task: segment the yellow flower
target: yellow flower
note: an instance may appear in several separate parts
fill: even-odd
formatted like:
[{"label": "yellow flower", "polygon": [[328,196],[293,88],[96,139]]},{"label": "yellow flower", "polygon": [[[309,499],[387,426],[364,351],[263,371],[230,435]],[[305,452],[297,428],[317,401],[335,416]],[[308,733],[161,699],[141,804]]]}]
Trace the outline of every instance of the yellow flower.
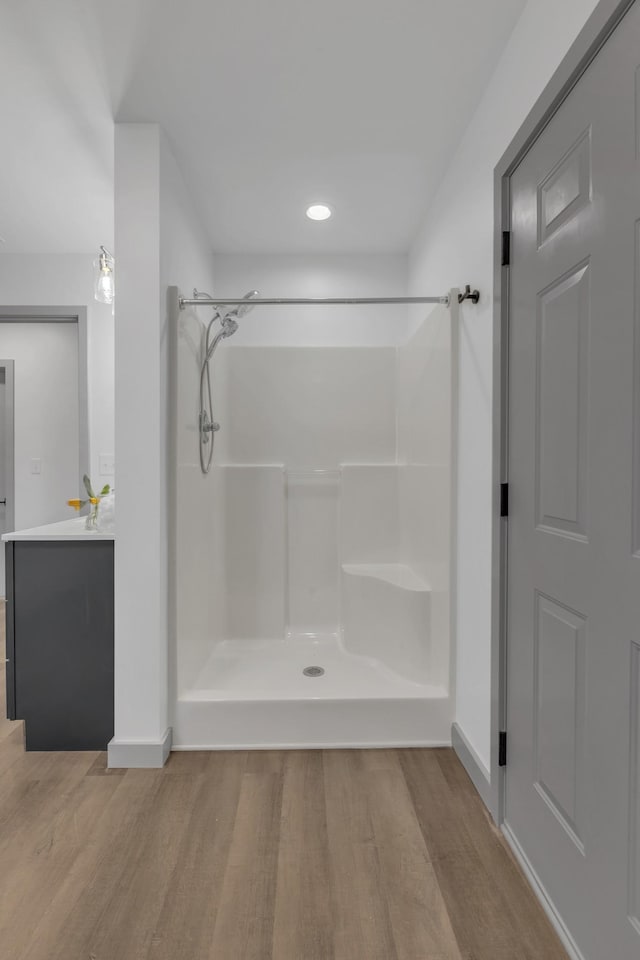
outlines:
[{"label": "yellow flower", "polygon": [[90,499],[90,503],[95,505],[95,504],[99,503],[99,498],[96,497],[92,497],[88,499]]},{"label": "yellow flower", "polygon": [[71,499],[67,501],[67,502],[69,506],[74,508],[78,512],[81,508],[82,504],[80,499]]}]

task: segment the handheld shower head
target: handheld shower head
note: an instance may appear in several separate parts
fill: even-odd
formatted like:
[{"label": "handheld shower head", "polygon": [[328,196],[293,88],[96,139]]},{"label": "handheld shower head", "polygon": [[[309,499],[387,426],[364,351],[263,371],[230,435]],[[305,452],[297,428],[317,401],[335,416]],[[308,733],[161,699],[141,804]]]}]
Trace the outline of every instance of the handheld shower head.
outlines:
[{"label": "handheld shower head", "polygon": [[[210,362],[220,341],[233,335],[239,328],[238,320],[246,315],[253,305],[250,301],[260,296],[258,290],[253,290],[246,294],[242,301],[237,303],[227,312],[222,314],[220,305],[213,304],[214,314],[207,327],[204,339],[204,358],[201,366],[200,380],[199,446],[201,470],[204,474],[208,474],[212,461],[215,432],[220,429],[220,425],[216,423],[213,414]],[[201,299],[214,300],[211,296],[194,289],[194,300]],[[212,326],[216,320],[220,320],[220,329],[211,340]]]},{"label": "handheld shower head", "polygon": [[243,318],[253,307],[250,301],[260,296],[259,291],[253,290],[244,295],[243,302],[238,304],[234,307],[225,315],[225,319],[231,317],[237,320]]},{"label": "handheld shower head", "polygon": [[222,337],[227,338],[233,335],[237,330],[239,325],[238,325],[237,321],[230,316],[224,318],[222,325]]}]

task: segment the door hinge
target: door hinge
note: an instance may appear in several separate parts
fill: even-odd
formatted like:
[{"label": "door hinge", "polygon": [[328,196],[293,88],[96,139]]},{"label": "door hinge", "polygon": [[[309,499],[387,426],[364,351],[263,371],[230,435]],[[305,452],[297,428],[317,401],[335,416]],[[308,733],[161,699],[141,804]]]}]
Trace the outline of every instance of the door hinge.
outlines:
[{"label": "door hinge", "polygon": [[510,266],[511,239],[511,235],[510,231],[502,231],[502,255],[501,260],[502,266]]},{"label": "door hinge", "polygon": [[500,483],[500,517],[504,518],[509,516],[509,483]]},{"label": "door hinge", "polygon": [[500,767],[506,766],[507,762],[507,735],[506,731],[501,731],[499,734],[499,753],[498,762]]}]

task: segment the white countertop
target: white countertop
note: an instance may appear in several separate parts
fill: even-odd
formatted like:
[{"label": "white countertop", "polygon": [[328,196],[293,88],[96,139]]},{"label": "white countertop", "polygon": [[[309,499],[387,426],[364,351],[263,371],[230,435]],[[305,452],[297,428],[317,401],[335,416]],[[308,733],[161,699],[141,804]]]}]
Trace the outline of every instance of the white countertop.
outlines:
[{"label": "white countertop", "polygon": [[86,530],[85,525],[85,516],[73,518],[59,522],[44,525],[25,530],[7,533],[2,536],[2,541],[35,541],[100,540],[105,541],[114,540],[114,532],[101,532]]}]

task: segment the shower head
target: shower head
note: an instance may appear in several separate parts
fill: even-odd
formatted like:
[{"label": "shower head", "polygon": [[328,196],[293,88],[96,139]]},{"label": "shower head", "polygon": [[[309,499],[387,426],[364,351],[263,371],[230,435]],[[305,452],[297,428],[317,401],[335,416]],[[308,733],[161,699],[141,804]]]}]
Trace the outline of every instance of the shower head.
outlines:
[{"label": "shower head", "polygon": [[238,325],[237,321],[230,316],[226,316],[222,322],[222,337],[226,339],[234,334],[237,330],[239,325]]},{"label": "shower head", "polygon": [[225,314],[225,319],[229,318],[233,318],[237,320],[243,318],[254,306],[249,302],[260,295],[258,290],[252,290],[243,297],[243,302],[238,304],[232,308],[229,312]]}]

